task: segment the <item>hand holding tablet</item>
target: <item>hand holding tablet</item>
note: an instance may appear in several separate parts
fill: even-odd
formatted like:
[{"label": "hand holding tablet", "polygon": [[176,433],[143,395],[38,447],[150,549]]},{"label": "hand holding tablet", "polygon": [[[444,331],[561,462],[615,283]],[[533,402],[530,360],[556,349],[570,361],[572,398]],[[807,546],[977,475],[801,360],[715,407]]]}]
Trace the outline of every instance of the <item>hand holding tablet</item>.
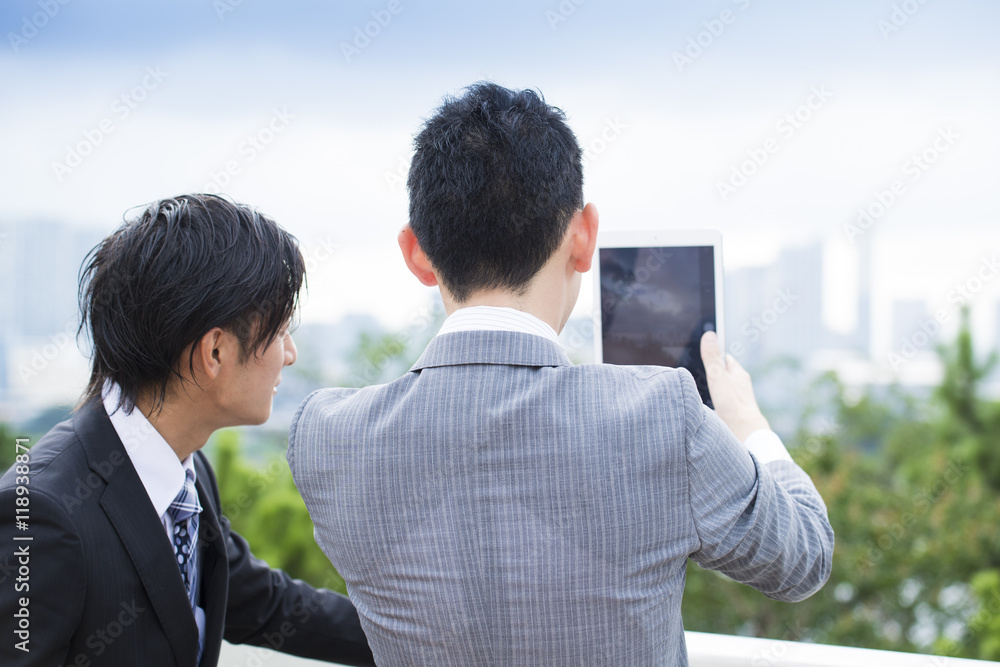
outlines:
[{"label": "hand holding tablet", "polygon": [[645,364],[687,368],[693,376],[704,404],[713,407],[701,353],[701,337],[707,331],[717,332],[719,347],[723,351],[723,284],[721,234],[717,231],[701,231],[603,232],[598,242],[596,297],[601,308],[595,309],[596,361],[617,364]]},{"label": "hand holding tablet", "polygon": [[719,416],[742,442],[746,442],[751,434],[760,430],[770,430],[769,424],[761,412],[755,398],[750,375],[734,357],[723,352],[714,333],[705,333],[701,341],[701,354],[707,373],[707,379],[716,412]]}]

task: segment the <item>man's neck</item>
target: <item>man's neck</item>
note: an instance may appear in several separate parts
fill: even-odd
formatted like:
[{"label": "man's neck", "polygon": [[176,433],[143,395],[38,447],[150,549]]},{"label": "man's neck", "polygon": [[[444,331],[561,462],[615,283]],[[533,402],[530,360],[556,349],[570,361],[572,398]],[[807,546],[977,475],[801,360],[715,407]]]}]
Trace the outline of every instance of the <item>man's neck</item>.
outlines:
[{"label": "man's neck", "polygon": [[523,295],[501,290],[478,292],[459,304],[447,294],[442,292],[446,314],[450,315],[458,309],[479,306],[504,307],[528,313],[538,318],[550,326],[558,333],[565,323],[562,309],[558,303],[547,303],[543,300],[529,298],[531,293]]},{"label": "man's neck", "polygon": [[445,287],[441,286],[442,299],[448,315],[461,308],[476,306],[490,306],[511,308],[531,314],[551,326],[554,331],[560,334],[575,304],[579,293],[580,275],[573,270],[564,250],[560,250],[544,265],[523,290],[517,292],[501,289],[475,291],[468,299],[458,303]]},{"label": "man's neck", "polygon": [[151,402],[140,399],[136,406],[182,461],[203,446],[216,428],[204,423],[196,406],[192,404],[179,405],[177,400],[168,400],[164,402],[161,409],[155,412],[151,411]]}]

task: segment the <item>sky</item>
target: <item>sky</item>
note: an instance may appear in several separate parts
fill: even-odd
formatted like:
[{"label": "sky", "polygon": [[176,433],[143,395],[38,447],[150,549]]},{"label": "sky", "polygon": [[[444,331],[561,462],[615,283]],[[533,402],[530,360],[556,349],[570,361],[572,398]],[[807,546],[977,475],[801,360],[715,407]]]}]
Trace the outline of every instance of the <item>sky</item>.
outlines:
[{"label": "sky", "polygon": [[[1000,249],[998,179],[1000,88],[1000,3],[990,0],[843,1],[735,0],[660,3],[598,0],[471,2],[393,0],[343,3],[248,0],[173,0],[169,2],[6,0],[0,7],[0,138],[7,159],[0,160],[0,225],[26,220],[53,220],[109,232],[135,207],[182,192],[217,190],[261,209],[299,237],[311,268],[303,321],[335,321],[348,312],[370,312],[389,326],[405,326],[431,293],[406,272],[396,247],[395,235],[408,219],[404,181],[414,134],[444,98],[481,79],[541,91],[548,102],[563,109],[586,151],[585,196],[599,207],[602,229],[713,228],[723,231],[727,267],[767,264],[784,247],[824,239],[828,248],[826,317],[833,328],[848,331],[855,321],[850,288],[858,243],[871,243],[876,259],[872,296],[882,319],[892,299],[913,298],[944,306],[957,285],[969,282]],[[995,317],[1000,279],[976,291],[980,321]],[[590,309],[590,287],[583,286],[579,315]]]}]

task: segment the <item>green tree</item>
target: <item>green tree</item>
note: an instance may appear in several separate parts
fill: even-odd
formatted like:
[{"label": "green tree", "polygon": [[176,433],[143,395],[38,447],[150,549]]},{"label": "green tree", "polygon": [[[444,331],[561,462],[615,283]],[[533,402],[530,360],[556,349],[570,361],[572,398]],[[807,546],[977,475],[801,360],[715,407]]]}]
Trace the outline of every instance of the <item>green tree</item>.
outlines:
[{"label": "green tree", "polygon": [[345,585],[313,538],[314,527],[304,503],[295,485],[284,457],[277,453],[257,465],[243,458],[238,432],[226,429],[215,436],[210,451],[219,486],[223,513],[230,521],[234,530],[248,540],[256,556],[296,577],[315,585],[346,593]]},{"label": "green tree", "polygon": [[954,346],[940,348],[939,352],[945,365],[944,379],[935,394],[945,409],[945,415],[939,425],[940,437],[954,443],[962,456],[974,461],[982,479],[996,491],[1000,492],[1000,404],[984,401],[980,398],[982,381],[996,368],[998,358],[996,350],[992,352],[983,364],[976,363],[969,323],[969,311],[965,308],[962,313],[962,326]]},{"label": "green tree", "polygon": [[[790,447],[794,458],[810,474],[827,504],[837,538],[831,578],[826,587],[807,601],[795,604],[778,603],[718,575],[690,566],[683,611],[688,629],[904,651],[933,652],[962,657],[996,657],[1000,640],[1000,594],[995,576],[1000,563],[1000,497],[996,472],[1000,453],[1000,404],[982,398],[982,381],[995,365],[995,354],[982,363],[976,361],[966,312],[956,341],[938,350],[945,368],[942,383],[929,397],[912,397],[895,388],[880,392],[871,387],[856,398],[831,374],[818,379],[810,393],[813,400]],[[817,413],[831,414],[834,428],[810,428]]]},{"label": "green tree", "polygon": [[[976,657],[987,660],[1000,661],[1000,570],[992,569],[977,573],[972,580],[972,587],[977,599],[978,605],[977,611],[970,617],[968,624],[968,636],[979,638],[975,641]],[[956,655],[961,651],[955,642],[942,644],[940,652],[947,655]]]},{"label": "green tree", "polygon": [[17,437],[10,429],[8,425],[4,423],[0,423],[0,470],[6,471],[14,461],[16,455],[15,438]]}]

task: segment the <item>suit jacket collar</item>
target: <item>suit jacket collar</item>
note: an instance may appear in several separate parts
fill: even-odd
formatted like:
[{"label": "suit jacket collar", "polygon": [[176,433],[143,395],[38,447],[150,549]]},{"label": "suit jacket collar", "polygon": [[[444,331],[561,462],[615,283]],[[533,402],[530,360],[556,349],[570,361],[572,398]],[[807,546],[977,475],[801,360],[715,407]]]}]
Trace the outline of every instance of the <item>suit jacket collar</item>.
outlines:
[{"label": "suit jacket collar", "polygon": [[107,483],[100,504],[119,536],[137,571],[155,612],[180,664],[194,664],[198,649],[198,631],[180,572],[173,555],[173,549],[143,485],[101,403],[93,401],[80,408],[73,418],[74,428],[85,452],[90,468]]},{"label": "suit jacket collar", "polygon": [[105,386],[104,408],[130,459],[149,497],[158,516],[162,516],[184,485],[187,466],[193,467],[191,458],[182,464],[176,453],[141,411],[136,407],[128,414],[118,407],[121,389],[117,384],[109,381]]},{"label": "suit jacket collar", "polygon": [[570,366],[571,362],[559,345],[541,336],[519,332],[482,330],[478,331],[464,331],[441,334],[434,338],[414,365],[410,371],[419,371],[425,368],[456,365],[477,364],[487,364],[529,366]]}]

